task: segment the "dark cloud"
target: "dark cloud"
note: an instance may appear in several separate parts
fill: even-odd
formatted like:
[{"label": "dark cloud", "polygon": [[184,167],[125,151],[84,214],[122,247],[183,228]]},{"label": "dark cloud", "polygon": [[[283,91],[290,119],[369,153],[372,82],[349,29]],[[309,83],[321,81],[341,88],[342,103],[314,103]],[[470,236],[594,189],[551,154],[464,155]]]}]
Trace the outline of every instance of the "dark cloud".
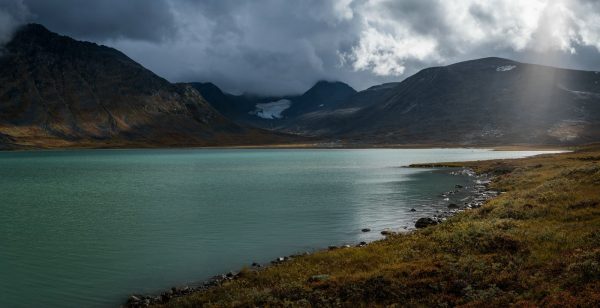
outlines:
[{"label": "dark cloud", "polygon": [[152,70],[172,81],[212,81],[227,91],[275,94],[299,93],[320,79],[342,80],[359,89],[383,82],[398,81],[427,66],[448,64],[458,61],[490,56],[500,56],[525,61],[590,70],[599,70],[600,30],[600,3],[593,0],[544,0],[532,1],[510,0],[487,1],[471,0],[450,1],[434,0],[309,0],[301,1],[267,0],[244,1],[232,0],[99,0],[92,1],[70,0],[0,0],[0,23],[6,30],[25,20],[40,22],[54,31],[116,47]]},{"label": "dark cloud", "polygon": [[11,0],[0,0],[0,45],[4,43],[9,40],[12,34],[16,28],[27,20],[29,13],[26,6],[21,1]]},{"label": "dark cloud", "polygon": [[72,0],[22,0],[31,13],[31,21],[41,23],[55,31],[72,36],[86,38],[92,40],[125,39],[160,41],[176,34],[177,26],[169,2],[165,0],[94,0],[90,1]]},{"label": "dark cloud", "polygon": [[[381,78],[367,74],[353,74],[353,68],[340,66],[339,50],[347,50],[357,42],[360,29],[356,21],[345,14],[344,8],[336,8],[334,2],[314,1],[270,1],[245,2],[235,1],[183,1],[172,3],[182,30],[176,40],[170,43],[168,49],[154,44],[133,44],[121,41],[111,43],[173,81],[197,80],[214,82],[228,91],[278,94],[302,92],[319,79],[342,79],[351,81],[359,76],[372,82]],[[153,61],[159,53],[161,58],[174,60],[167,62]]]}]

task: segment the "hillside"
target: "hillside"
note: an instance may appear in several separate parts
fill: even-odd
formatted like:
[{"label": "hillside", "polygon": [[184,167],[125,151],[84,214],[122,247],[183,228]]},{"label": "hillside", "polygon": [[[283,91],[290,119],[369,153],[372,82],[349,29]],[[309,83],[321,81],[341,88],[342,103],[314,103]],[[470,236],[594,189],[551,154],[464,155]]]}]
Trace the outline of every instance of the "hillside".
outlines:
[{"label": "hillside", "polygon": [[0,144],[5,148],[149,146],[255,144],[284,141],[287,137],[237,125],[224,117],[207,103],[197,91],[190,87],[171,84],[143,67],[115,49],[87,42],[82,42],[56,34],[37,24],[30,24],[19,29],[10,42],[6,44],[0,58]]},{"label": "hillside", "polygon": [[295,125],[307,131],[315,131],[351,142],[369,142],[383,144],[397,143],[420,144],[488,145],[515,144],[578,144],[600,140],[600,73],[562,69],[522,63],[500,58],[485,58],[446,66],[425,69],[399,83],[379,86],[360,92],[336,109],[325,112],[308,114],[300,117]]}]

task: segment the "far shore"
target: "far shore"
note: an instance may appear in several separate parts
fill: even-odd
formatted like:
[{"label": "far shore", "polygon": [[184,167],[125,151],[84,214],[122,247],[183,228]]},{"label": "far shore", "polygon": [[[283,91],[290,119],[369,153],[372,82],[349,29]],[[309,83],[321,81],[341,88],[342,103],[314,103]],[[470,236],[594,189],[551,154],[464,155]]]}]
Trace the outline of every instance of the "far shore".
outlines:
[{"label": "far shore", "polygon": [[290,143],[274,144],[240,145],[209,145],[205,146],[185,145],[171,145],[157,146],[144,144],[100,145],[95,144],[72,146],[72,145],[44,147],[24,146],[18,145],[11,148],[0,148],[0,152],[60,151],[83,150],[133,150],[156,149],[424,149],[447,148],[461,148],[488,149],[496,151],[569,151],[579,147],[589,145],[557,145],[523,144],[506,145],[480,144],[473,145],[461,144],[444,144],[440,143],[422,144],[385,144],[347,143],[317,142],[315,143]]},{"label": "far shore", "polygon": [[265,145],[252,145],[230,146],[199,147],[202,148],[214,148],[237,149],[422,149],[445,148],[462,148],[485,149],[490,149],[496,151],[533,151],[537,150],[560,151],[571,150],[574,146],[540,145],[523,145],[519,144],[513,145],[504,145],[500,146],[496,145],[472,145],[450,144],[346,144],[336,145],[320,144],[287,144]]}]

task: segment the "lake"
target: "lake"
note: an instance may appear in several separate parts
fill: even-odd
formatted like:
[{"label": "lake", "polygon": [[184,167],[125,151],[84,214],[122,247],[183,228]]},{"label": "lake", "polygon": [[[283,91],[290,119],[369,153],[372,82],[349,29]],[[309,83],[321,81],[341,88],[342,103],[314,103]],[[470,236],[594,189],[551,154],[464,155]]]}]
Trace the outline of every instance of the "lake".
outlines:
[{"label": "lake", "polygon": [[[191,149],[109,150],[0,152],[0,307],[112,307],[123,303],[129,294],[159,292],[172,286],[205,280],[214,275],[238,269],[254,262],[265,263],[279,256],[325,248],[330,245],[352,244],[381,238],[379,232],[386,228],[400,229],[413,226],[416,219],[446,208],[448,203],[439,194],[453,189],[456,184],[467,185],[473,179],[434,169],[410,169],[401,167],[414,163],[524,157],[540,153],[529,151],[492,151],[480,149],[379,149],[357,150]],[[372,228],[372,232],[362,233],[361,228]]]}]

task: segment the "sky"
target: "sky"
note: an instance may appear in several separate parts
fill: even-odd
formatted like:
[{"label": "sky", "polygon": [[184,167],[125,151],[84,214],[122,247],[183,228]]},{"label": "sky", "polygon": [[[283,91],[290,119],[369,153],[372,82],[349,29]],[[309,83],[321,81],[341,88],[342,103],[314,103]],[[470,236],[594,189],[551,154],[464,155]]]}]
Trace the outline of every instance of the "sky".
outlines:
[{"label": "sky", "polygon": [[42,24],[54,32],[116,48],[159,75],[173,82],[191,81],[212,82],[227,92],[275,95],[302,93],[319,80],[340,80],[360,90],[377,84],[402,80],[426,67],[446,65],[461,61],[491,56],[503,57],[515,60],[577,69],[600,70],[600,0],[295,0],[98,0],[92,1],[70,0],[0,0],[0,44],[7,42],[16,28],[24,23],[33,22]]}]

